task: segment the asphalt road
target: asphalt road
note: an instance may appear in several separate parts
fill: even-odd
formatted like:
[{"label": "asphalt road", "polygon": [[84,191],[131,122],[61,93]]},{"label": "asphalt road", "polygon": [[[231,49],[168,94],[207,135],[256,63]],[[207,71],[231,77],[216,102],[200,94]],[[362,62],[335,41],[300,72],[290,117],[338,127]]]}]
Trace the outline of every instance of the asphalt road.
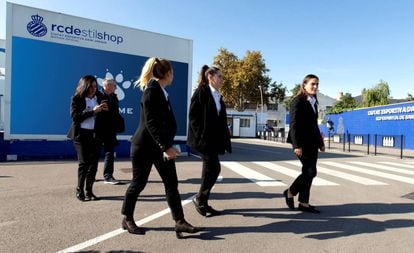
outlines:
[{"label": "asphalt road", "polygon": [[77,166],[75,161],[27,162],[0,163],[0,252],[200,252],[413,252],[414,245],[414,159],[400,159],[388,156],[369,156],[359,153],[328,152],[321,154],[318,164],[318,179],[313,182],[310,202],[321,210],[322,214],[311,214],[287,210],[282,193],[292,182],[301,169],[289,145],[257,140],[233,139],[233,154],[222,156],[222,173],[211,195],[210,205],[222,211],[224,215],[204,218],[199,215],[190,201],[198,189],[200,183],[201,163],[197,157],[178,157],[177,169],[180,182],[179,187],[187,220],[194,225],[206,227],[205,231],[194,235],[186,234],[186,239],[177,240],[173,229],[174,225],[165,200],[164,189],[156,170],[152,171],[149,182],[139,198],[135,213],[135,220],[148,230],[146,235],[131,235],[121,229],[121,217],[120,211],[124,194],[131,177],[131,165],[129,160],[116,161],[115,177],[123,181],[122,185],[107,185],[102,182],[102,162],[99,169],[94,191],[103,200],[94,202],[80,202],[75,197],[76,174]]}]

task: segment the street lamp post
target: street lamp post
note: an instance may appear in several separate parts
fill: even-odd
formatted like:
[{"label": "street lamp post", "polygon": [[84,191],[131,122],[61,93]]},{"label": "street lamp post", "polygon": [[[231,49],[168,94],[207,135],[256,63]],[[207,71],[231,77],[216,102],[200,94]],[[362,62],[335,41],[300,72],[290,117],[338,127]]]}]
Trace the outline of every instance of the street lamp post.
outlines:
[{"label": "street lamp post", "polygon": [[[260,121],[261,125],[263,125],[263,121],[262,123],[263,119],[263,94],[262,87],[260,84],[258,87],[260,92],[261,100],[261,114]],[[267,132],[263,132],[264,136],[266,133]],[[263,126],[260,127],[263,129]]]},{"label": "street lamp post", "polygon": [[263,94],[262,87],[260,84],[258,87],[260,92],[261,100],[261,123],[263,123],[262,121],[263,119],[262,120],[263,114],[263,106],[264,108],[263,99]]}]

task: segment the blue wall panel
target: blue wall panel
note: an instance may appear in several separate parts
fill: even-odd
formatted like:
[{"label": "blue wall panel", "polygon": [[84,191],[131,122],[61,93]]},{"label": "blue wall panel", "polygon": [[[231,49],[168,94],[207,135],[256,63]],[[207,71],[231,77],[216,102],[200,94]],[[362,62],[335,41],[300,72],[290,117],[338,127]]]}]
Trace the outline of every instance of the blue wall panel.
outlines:
[{"label": "blue wall panel", "polygon": [[[124,135],[132,135],[138,125],[139,113],[139,103],[142,93],[139,89],[127,84],[136,80],[147,57],[119,53],[47,42],[17,37],[13,37],[12,43],[13,49],[12,62],[10,135],[66,135],[71,123],[69,112],[70,104],[70,98],[73,94],[80,77],[89,74],[104,78],[109,71],[114,77],[120,73],[124,80],[118,83],[118,89],[122,89],[125,95],[120,101],[120,108],[125,108],[124,115],[126,123],[126,130]],[[174,72],[174,79],[172,85],[167,88],[176,117],[178,125],[177,136],[186,136],[187,114],[188,64],[172,61]]]},{"label": "blue wall panel", "polygon": [[[325,117],[325,122],[330,118],[334,123],[334,134],[339,134],[348,133],[354,135],[365,135],[370,134],[371,136],[378,135],[382,138],[382,136],[395,136],[404,135],[404,148],[410,149],[414,149],[414,102],[410,102],[406,103],[402,103],[361,109],[340,113],[342,114],[330,114]],[[324,126],[321,129],[327,137],[327,130]],[[399,139],[396,138],[396,146],[399,146]]]}]

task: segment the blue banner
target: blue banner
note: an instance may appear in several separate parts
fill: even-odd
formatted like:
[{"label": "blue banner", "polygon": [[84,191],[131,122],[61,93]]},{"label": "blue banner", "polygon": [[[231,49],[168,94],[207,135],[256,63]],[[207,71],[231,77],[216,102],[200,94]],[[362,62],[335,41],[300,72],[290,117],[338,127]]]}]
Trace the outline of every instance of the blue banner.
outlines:
[{"label": "blue banner", "polygon": [[[139,104],[142,92],[138,88],[134,88],[133,82],[137,79],[147,57],[74,46],[12,36],[12,57],[10,121],[10,135],[37,135],[41,136],[66,135],[71,123],[70,112],[70,98],[73,94],[80,78],[85,75],[90,74],[95,76],[100,80],[111,75],[117,82],[117,92],[120,102],[120,110],[126,122],[126,130],[122,135],[132,135],[138,125],[140,109]],[[177,136],[186,136],[188,89],[188,64],[175,61],[171,61],[174,69],[174,79],[172,85],[167,88],[178,125]],[[98,84],[99,89],[103,88]]]}]

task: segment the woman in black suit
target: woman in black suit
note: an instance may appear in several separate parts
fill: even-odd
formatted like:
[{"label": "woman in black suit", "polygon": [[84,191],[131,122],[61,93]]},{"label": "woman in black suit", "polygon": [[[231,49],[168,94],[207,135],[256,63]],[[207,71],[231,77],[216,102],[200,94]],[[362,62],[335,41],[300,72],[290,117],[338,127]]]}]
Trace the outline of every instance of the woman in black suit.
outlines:
[{"label": "woman in black suit", "polygon": [[71,105],[70,112],[72,119],[72,124],[67,136],[73,140],[79,162],[78,171],[78,184],[76,190],[76,196],[80,201],[99,200],[99,198],[93,194],[92,189],[97,170],[99,155],[99,149],[101,142],[96,136],[97,125],[95,123],[96,116],[102,112],[109,110],[106,103],[100,104],[101,100],[101,96],[96,92],[97,88],[96,77],[88,75],[81,78],[75,91],[74,95],[71,99]]},{"label": "woman in black suit", "polygon": [[290,110],[290,127],[287,142],[291,143],[293,147],[295,155],[298,157],[302,164],[302,172],[288,189],[283,192],[287,204],[290,209],[294,210],[294,202],[293,197],[299,193],[299,202],[298,209],[305,212],[317,213],[321,212],[313,206],[309,204],[310,190],[313,179],[317,173],[316,167],[318,155],[318,149],[323,152],[325,151],[324,143],[317,122],[318,117],[317,100],[316,96],[319,84],[319,79],[316,75],[310,74],[304,78],[298,93],[291,103]]},{"label": "woman in black suit", "polygon": [[142,70],[140,78],[137,82],[144,93],[141,99],[140,106],[140,122],[139,126],[131,140],[131,152],[133,175],[132,181],[126,192],[122,210],[124,217],[122,224],[123,229],[127,229],[129,233],[138,234],[145,234],[145,230],[137,226],[133,218],[135,207],[139,194],[146,186],[153,163],[162,179],[165,189],[168,204],[171,210],[172,216],[175,221],[175,229],[177,238],[182,238],[182,232],[195,233],[202,229],[194,227],[185,220],[181,200],[178,189],[178,181],[176,172],[175,161],[178,152],[173,146],[173,142],[177,129],[175,118],[169,101],[168,94],[165,89],[173,81],[173,71],[171,63],[165,59],[149,58],[146,62]]},{"label": "woman in black suit", "polygon": [[199,73],[198,87],[195,91],[191,99],[189,115],[189,123],[187,144],[201,154],[202,162],[202,182],[198,193],[193,200],[197,212],[203,216],[212,215],[220,215],[221,212],[211,207],[208,203],[210,193],[221,171],[220,163],[218,155],[227,152],[232,153],[230,134],[227,123],[226,107],[218,90],[222,87],[222,74],[218,68],[204,65]]}]

